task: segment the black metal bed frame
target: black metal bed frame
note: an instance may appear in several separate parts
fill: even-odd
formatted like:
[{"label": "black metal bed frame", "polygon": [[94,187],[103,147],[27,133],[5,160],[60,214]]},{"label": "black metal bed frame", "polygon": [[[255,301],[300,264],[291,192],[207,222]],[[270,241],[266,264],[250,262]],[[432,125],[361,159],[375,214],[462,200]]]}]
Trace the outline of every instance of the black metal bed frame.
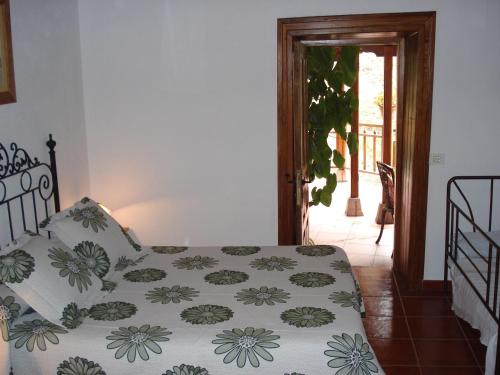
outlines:
[{"label": "black metal bed frame", "polygon": [[[53,199],[54,212],[60,212],[60,201],[55,150],[56,143],[50,133],[46,144],[49,150],[49,164],[40,162],[37,157],[31,158],[25,149],[21,148],[14,142],[7,148],[0,142],[0,208],[6,206],[7,210],[8,230],[11,240],[16,239],[15,226],[18,217],[22,220],[23,232],[29,229],[39,234],[39,222],[50,215],[49,206],[49,201]],[[29,227],[27,217],[26,203],[32,207],[33,226]],[[14,205],[18,201],[20,216],[13,216]],[[38,206],[40,201],[43,206],[43,216],[40,217]],[[33,176],[38,170],[38,182],[33,185]],[[14,375],[12,366],[9,375]],[[0,230],[3,234],[4,227]]]},{"label": "black metal bed frame", "polygon": [[[499,244],[494,241],[487,232],[491,232],[493,223],[493,211],[495,181],[500,180],[500,176],[457,176],[450,179],[447,184],[446,215],[445,259],[444,274],[444,287],[448,288],[448,269],[452,264],[461,273],[497,324],[498,328],[495,373],[500,373],[500,314],[498,310],[499,294],[499,283],[500,249]],[[488,230],[483,229],[477,222],[469,201],[460,184],[465,181],[475,181],[488,184],[489,191],[488,197]],[[471,227],[473,232],[479,233],[484,240],[488,242],[488,257],[484,256],[464,234],[463,225]],[[481,279],[485,283],[486,293],[481,293],[469,278],[458,262],[459,254],[462,261],[467,261],[477,272]],[[469,256],[459,242],[459,235],[475,253],[474,257]],[[461,206],[451,197],[454,192],[462,199],[465,206]],[[486,275],[480,268],[481,264],[487,268]]]},{"label": "black metal bed frame", "polygon": [[[7,149],[0,142],[0,208],[5,206],[7,217],[10,237],[13,241],[17,235],[15,229],[17,219],[22,220],[23,231],[30,230],[39,234],[38,224],[41,220],[45,219],[52,213],[49,209],[49,201],[53,199],[54,212],[60,212],[60,201],[55,150],[56,143],[50,134],[46,144],[49,150],[49,164],[40,162],[37,157],[32,158],[25,149],[19,147],[13,141]],[[32,226],[28,223],[29,216],[32,216]],[[26,211],[26,206],[33,208],[30,212]],[[41,204],[43,213],[38,212]],[[33,178],[34,174],[38,179],[37,183]],[[19,212],[19,216],[14,216],[14,212]]]}]

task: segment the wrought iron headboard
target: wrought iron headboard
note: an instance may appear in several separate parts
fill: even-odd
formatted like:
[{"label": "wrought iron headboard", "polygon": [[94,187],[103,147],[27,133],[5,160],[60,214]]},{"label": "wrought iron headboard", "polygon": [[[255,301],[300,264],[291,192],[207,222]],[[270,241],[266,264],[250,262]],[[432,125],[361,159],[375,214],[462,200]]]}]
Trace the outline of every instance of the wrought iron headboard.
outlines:
[{"label": "wrought iron headboard", "polygon": [[[39,234],[39,222],[45,219],[53,213],[60,211],[60,200],[57,173],[55,150],[56,143],[50,134],[46,144],[49,150],[49,156],[50,164],[40,162],[37,157],[32,158],[25,149],[19,147],[13,141],[7,149],[0,142],[0,219],[3,219],[0,232],[3,241],[8,235],[13,241],[20,231],[30,230]],[[4,228],[3,222],[7,222],[8,232]],[[53,201],[53,210],[48,204]]]}]

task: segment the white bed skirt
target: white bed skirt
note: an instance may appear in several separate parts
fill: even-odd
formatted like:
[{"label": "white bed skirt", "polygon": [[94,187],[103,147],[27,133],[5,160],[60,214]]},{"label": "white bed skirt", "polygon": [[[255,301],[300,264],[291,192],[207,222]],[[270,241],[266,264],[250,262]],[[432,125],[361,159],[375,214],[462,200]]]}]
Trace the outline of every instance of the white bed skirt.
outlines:
[{"label": "white bed skirt", "polygon": [[[450,273],[453,290],[453,309],[456,315],[469,323],[474,328],[479,330],[481,334],[480,341],[483,345],[487,346],[487,350],[485,368],[485,375],[495,375],[494,371],[496,355],[497,340],[498,328],[496,323],[479,298],[460,272],[452,268]],[[474,279],[480,278],[472,272],[468,272],[468,276],[472,282],[479,281]]]}]

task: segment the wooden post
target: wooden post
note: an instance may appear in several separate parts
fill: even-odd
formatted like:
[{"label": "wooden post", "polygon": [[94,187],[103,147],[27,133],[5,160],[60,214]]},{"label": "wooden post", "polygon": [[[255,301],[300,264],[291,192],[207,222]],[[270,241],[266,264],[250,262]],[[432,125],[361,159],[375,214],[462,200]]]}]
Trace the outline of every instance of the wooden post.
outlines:
[{"label": "wooden post", "polygon": [[[351,155],[351,198],[359,198],[359,168],[358,153]],[[352,117],[351,132],[355,133],[359,136],[359,111],[354,111]],[[356,96],[358,96],[359,92],[359,54],[356,60],[356,67],[357,74],[353,89]]]},{"label": "wooden post", "polygon": [[[336,135],[336,149],[345,159],[346,155],[346,143],[344,139],[337,134]],[[345,165],[344,167],[338,170],[337,177],[337,181],[339,182],[343,182],[347,181],[346,174]],[[339,58],[341,52],[341,48],[337,47],[336,49],[335,47],[335,52],[336,58]]]},{"label": "wooden post", "polygon": [[[363,214],[359,197],[359,168],[358,153],[351,155],[351,193],[347,203],[346,211],[345,212],[346,216],[363,216]],[[359,135],[359,115],[358,111],[354,111],[352,115],[351,131],[357,135]],[[356,79],[354,83],[353,89],[356,96],[358,96],[359,90],[359,54],[356,60],[356,68],[357,74]],[[358,141],[359,144],[359,138]]]},{"label": "wooden post", "polygon": [[392,61],[394,46],[384,46],[384,96],[383,131],[383,136],[382,140],[383,144],[383,149],[382,156],[383,162],[390,165],[391,163],[392,137],[392,73],[393,65]]},{"label": "wooden post", "polygon": [[[336,138],[336,149],[345,159],[346,155],[346,143],[337,133]],[[345,167],[338,169],[337,178],[338,182],[345,182],[346,178]]]}]

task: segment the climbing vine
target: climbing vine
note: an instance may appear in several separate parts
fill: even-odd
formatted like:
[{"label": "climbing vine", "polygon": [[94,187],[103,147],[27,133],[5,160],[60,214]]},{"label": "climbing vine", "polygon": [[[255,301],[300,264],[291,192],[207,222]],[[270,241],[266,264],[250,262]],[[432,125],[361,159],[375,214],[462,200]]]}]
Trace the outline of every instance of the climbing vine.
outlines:
[{"label": "climbing vine", "polygon": [[343,168],[346,160],[337,149],[331,149],[327,142],[329,133],[333,129],[337,135],[346,141],[351,155],[357,152],[358,141],[356,133],[347,130],[347,125],[352,123],[352,113],[358,109],[358,98],[354,92],[353,87],[357,75],[356,60],[359,53],[359,47],[349,46],[338,48],[326,46],[307,47],[306,53],[308,72],[308,125],[307,130],[309,145],[309,158],[308,163],[310,178],[325,178],[325,185],[319,188],[314,187],[311,192],[310,206],[322,204],[328,207],[331,203],[333,194],[337,185],[337,175],[331,171],[332,162],[337,168]]}]

